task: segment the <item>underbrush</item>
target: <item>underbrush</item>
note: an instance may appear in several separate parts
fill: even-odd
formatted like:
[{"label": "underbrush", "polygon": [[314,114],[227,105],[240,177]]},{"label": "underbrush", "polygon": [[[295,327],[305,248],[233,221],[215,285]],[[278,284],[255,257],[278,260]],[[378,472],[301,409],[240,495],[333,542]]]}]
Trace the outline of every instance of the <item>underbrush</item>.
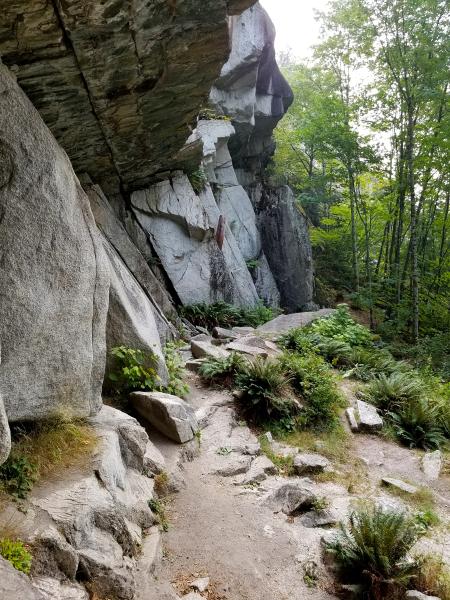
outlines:
[{"label": "underbrush", "polygon": [[154,357],[138,349],[121,346],[113,348],[110,353],[114,358],[114,369],[109,375],[110,385],[118,398],[126,398],[132,391],[156,391],[163,392],[185,398],[189,391],[189,386],[183,382],[186,373],[179,351],[179,342],[168,342],[164,348],[164,356],[168,374],[168,382],[166,386],[161,384],[161,380],[155,370]]},{"label": "underbrush", "polygon": [[438,597],[442,600],[450,600],[450,569],[446,561],[438,555],[429,554],[417,558],[419,566],[417,579],[415,581],[415,588],[425,594]]},{"label": "underbrush", "polygon": [[9,562],[15,569],[29,575],[31,568],[32,556],[23,542],[19,540],[14,540],[7,538],[0,538],[0,556]]},{"label": "underbrush", "polygon": [[237,374],[244,369],[247,361],[242,355],[234,352],[231,352],[227,357],[208,360],[201,365],[199,369],[200,376],[206,381],[220,384],[224,386],[230,386],[232,385]]},{"label": "underbrush", "polygon": [[405,590],[418,572],[418,563],[409,557],[410,552],[422,533],[414,517],[405,512],[401,512],[376,506],[362,505],[351,513],[347,523],[341,523],[340,533],[328,545],[328,550],[333,553],[344,582],[362,584],[365,596],[373,600],[403,598]]},{"label": "underbrush", "polygon": [[215,327],[222,327],[226,328],[238,326],[244,326],[257,327],[271,320],[281,313],[275,309],[260,304],[254,307],[246,308],[238,307],[222,302],[217,302],[213,304],[195,304],[182,307],[180,310],[181,315],[195,325],[211,330]]},{"label": "underbrush", "polygon": [[317,320],[308,327],[292,330],[282,338],[281,343],[287,350],[302,355],[309,355],[314,352],[320,355],[332,366],[341,370],[344,377],[350,377],[368,384],[359,394],[367,401],[376,405],[384,415],[388,427],[393,431],[400,442],[408,446],[429,449],[442,447],[449,438],[450,424],[450,390],[436,376],[427,371],[418,371],[409,362],[396,360],[389,350],[380,346],[380,342],[363,326],[353,321],[346,306],[341,304],[333,315]]},{"label": "underbrush", "polygon": [[53,475],[70,467],[82,464],[88,459],[96,446],[97,440],[94,430],[83,421],[70,418],[66,415],[58,415],[44,421],[12,426],[12,448],[10,456],[4,464],[0,466],[0,488],[17,499],[25,499],[34,485],[39,479]]}]

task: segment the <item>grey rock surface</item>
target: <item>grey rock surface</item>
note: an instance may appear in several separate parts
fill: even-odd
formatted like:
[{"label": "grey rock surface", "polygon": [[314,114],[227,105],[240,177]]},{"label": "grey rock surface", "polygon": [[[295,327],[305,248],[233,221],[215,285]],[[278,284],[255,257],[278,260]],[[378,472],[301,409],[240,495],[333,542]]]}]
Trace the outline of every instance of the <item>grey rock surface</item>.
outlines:
[{"label": "grey rock surface", "polygon": [[[110,269],[110,279],[109,302],[106,330],[106,341],[108,351],[117,346],[125,346],[130,348],[142,350],[148,357],[148,366],[154,369],[160,378],[163,385],[167,383],[168,376],[160,340],[157,323],[155,319],[155,308],[110,243],[105,238],[103,242]],[[115,359],[108,354],[107,366],[109,371],[114,369]]]},{"label": "grey rock surface", "polygon": [[302,453],[298,454],[294,457],[293,466],[295,471],[297,475],[311,474],[315,474],[323,472],[330,464],[328,460],[324,457],[319,454],[311,453]]},{"label": "grey rock surface", "polygon": [[3,401],[1,394],[0,395],[0,465],[4,463],[8,457],[11,449],[11,436],[10,429]]},{"label": "grey rock surface", "polygon": [[[55,136],[68,153],[76,171],[90,173],[106,192],[122,187],[143,188],[153,174],[177,162],[176,154],[183,146],[200,109],[229,54],[229,38],[227,15],[229,10],[234,14],[251,6],[256,0],[240,0],[229,4],[224,0],[206,0],[201,9],[195,0],[174,4],[165,0],[144,0],[135,4],[106,0],[100,6],[92,0],[83,3],[82,8],[78,2],[50,3],[25,0],[18,0],[4,4],[0,20],[0,53],[6,65],[15,65],[19,82],[38,109]],[[26,25],[17,30],[14,25],[18,20]]]},{"label": "grey rock surface", "polygon": [[84,185],[97,226],[116,251],[121,260],[136,279],[142,289],[152,304],[153,314],[162,340],[167,340],[173,337],[173,326],[168,322],[167,316],[173,319],[177,317],[176,310],[168,293],[149,265],[147,260],[130,237],[126,229],[119,220],[100,187],[89,182]]},{"label": "grey rock surface", "polygon": [[135,409],[150,423],[157,429],[172,440],[178,443],[184,443],[191,440],[199,429],[194,410],[188,403],[176,396],[159,392],[133,392],[130,396],[131,401]]},{"label": "grey rock surface", "polygon": [[412,495],[418,492],[418,488],[417,487],[403,481],[399,479],[388,477],[382,477],[382,483],[388,487],[391,487],[396,489],[407,494],[411,494]]},{"label": "grey rock surface", "polygon": [[273,189],[256,185],[252,192],[252,198],[262,239],[262,246],[280,294],[280,305],[289,312],[297,312],[306,309],[312,300],[314,291],[312,253],[307,222],[296,201],[291,189],[287,185],[277,189]]},{"label": "grey rock surface", "polygon": [[302,509],[306,510],[310,508],[316,498],[313,492],[307,487],[303,485],[294,483],[283,483],[266,497],[265,503],[276,512],[282,512],[288,515],[292,514]]},{"label": "grey rock surface", "polygon": [[33,579],[33,585],[43,596],[47,600],[89,600],[89,595],[86,589],[82,585],[69,582],[62,582],[54,578],[48,577],[39,577]]},{"label": "grey rock surface", "polygon": [[257,331],[262,334],[282,335],[292,329],[304,327],[315,320],[329,315],[333,313],[334,309],[319,309],[321,310],[296,313],[281,315],[270,321],[258,327]]},{"label": "grey rock surface", "polygon": [[332,511],[328,510],[316,510],[314,511],[310,511],[304,514],[300,519],[300,523],[305,527],[311,528],[322,527],[330,527],[336,525],[338,519]]},{"label": "grey rock surface", "polygon": [[278,471],[272,461],[266,456],[262,455],[255,458],[250,468],[246,474],[242,482],[243,485],[247,485],[252,484],[259,483],[265,480],[268,475],[276,475]]},{"label": "grey rock surface", "polygon": [[427,479],[431,481],[439,479],[443,464],[443,459],[441,450],[436,450],[432,452],[426,452],[422,459],[422,468]]},{"label": "grey rock surface", "polygon": [[214,345],[206,339],[198,340],[193,339],[191,342],[191,352],[195,359],[208,358],[226,358],[229,354],[226,350],[219,346]]},{"label": "grey rock surface", "polygon": [[88,200],[77,179],[67,157],[6,68],[0,64],[0,252],[3,257],[0,266],[0,290],[9,292],[0,294],[0,338],[2,357],[0,372],[0,392],[10,421],[44,418],[58,410],[65,410],[75,416],[88,416],[101,408],[101,392],[105,360],[105,326],[108,301],[109,274],[103,250]]},{"label": "grey rock surface", "polygon": [[202,302],[210,303],[221,300],[240,306],[250,306],[257,303],[258,296],[243,256],[230,229],[226,225],[223,247],[218,246],[215,236],[221,214],[209,185],[197,194],[192,187],[187,176],[180,172],[176,172],[170,181],[164,181],[144,190],[133,193],[131,201],[136,218],[147,233],[176,292],[183,304],[192,304]]},{"label": "grey rock surface", "polygon": [[32,584],[29,578],[24,574],[15,569],[10,563],[1,557],[0,558],[0,597],[6,600],[11,599],[20,598],[24,600],[47,600],[45,596],[37,589]]},{"label": "grey rock surface", "polygon": [[378,412],[375,406],[372,405],[361,400],[356,400],[356,417],[358,425],[358,430],[368,432],[376,432],[382,429],[383,425],[383,421]]},{"label": "grey rock surface", "polygon": [[440,600],[440,598],[433,596],[427,595],[418,591],[414,590],[408,590],[406,593],[405,598],[408,600]]}]

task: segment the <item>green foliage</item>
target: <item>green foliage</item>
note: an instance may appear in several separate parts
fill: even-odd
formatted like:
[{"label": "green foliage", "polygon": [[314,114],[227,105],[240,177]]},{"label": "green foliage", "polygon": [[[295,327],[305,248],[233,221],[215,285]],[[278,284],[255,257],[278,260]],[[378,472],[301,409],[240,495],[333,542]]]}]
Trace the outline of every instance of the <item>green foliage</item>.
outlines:
[{"label": "green foliage", "polygon": [[280,337],[278,344],[287,350],[300,354],[312,352],[315,347],[311,340],[306,328],[299,327],[289,330],[287,333]]},{"label": "green foliage", "polygon": [[208,359],[200,366],[199,373],[201,377],[207,381],[214,382],[231,385],[236,375],[243,370],[244,370],[247,364],[247,360],[239,353],[231,352],[226,358],[212,358]]},{"label": "green foliage", "polygon": [[391,375],[397,372],[406,372],[411,370],[410,365],[405,362],[397,361],[394,358],[386,349],[379,349],[363,347],[354,347],[347,359],[348,364],[352,367],[347,371],[346,376],[350,376],[356,379],[367,382],[381,375]]},{"label": "green foliage", "polygon": [[189,386],[182,380],[186,377],[186,372],[183,361],[178,349],[180,344],[174,342],[170,342],[165,345],[164,352],[164,356],[169,377],[168,385],[161,389],[167,393],[184,398],[189,392]]},{"label": "green foliage", "polygon": [[248,362],[244,369],[236,375],[236,385],[243,393],[240,402],[243,410],[251,420],[261,423],[272,420],[279,420],[283,418],[291,418],[299,413],[299,403],[294,397],[290,388],[290,379],[286,374],[280,363],[258,357],[252,362]]},{"label": "green foliage", "polygon": [[11,563],[14,568],[26,574],[29,574],[31,567],[32,557],[23,542],[6,538],[2,538],[0,541],[0,556]]},{"label": "green foliage", "polygon": [[347,580],[365,585],[368,597],[377,600],[388,598],[399,589],[405,588],[417,571],[417,564],[408,558],[408,554],[418,539],[421,532],[414,517],[406,513],[375,507],[363,506],[351,513],[348,524],[341,524],[341,531],[338,537],[329,544],[329,548],[334,554],[342,574]]},{"label": "green foliage", "polygon": [[298,428],[328,429],[334,427],[338,421],[339,408],[343,406],[343,400],[339,394],[332,375],[323,358],[312,353],[302,355],[288,353],[284,353],[280,360],[281,367],[288,373],[293,387],[302,399],[303,403],[303,408],[297,423]]},{"label": "green foliage", "polygon": [[148,505],[151,510],[157,517],[162,531],[167,532],[169,528],[169,522],[167,518],[166,511],[166,507],[164,503],[160,500],[156,498],[153,498],[148,501]]},{"label": "green foliage", "polygon": [[227,328],[237,326],[249,326],[256,327],[265,323],[273,319],[279,313],[274,309],[261,304],[251,308],[242,308],[231,305],[224,302],[217,302],[212,304],[197,304],[181,307],[180,312],[182,316],[197,326],[201,326],[210,330],[217,326]]},{"label": "green foliage", "polygon": [[383,410],[390,410],[412,400],[418,400],[424,392],[424,383],[417,377],[415,377],[408,373],[394,372],[390,375],[381,374],[370,382],[364,393],[365,398]]},{"label": "green foliage", "polygon": [[116,360],[116,367],[114,371],[109,374],[109,379],[113,382],[115,389],[118,394],[127,394],[130,392],[138,390],[155,390],[158,385],[159,378],[153,366],[154,360],[152,356],[148,356],[141,350],[120,346],[112,349],[111,354]]},{"label": "green foliage", "polygon": [[0,467],[0,482],[5,491],[18,499],[25,499],[28,495],[32,488],[37,476],[37,469],[35,463],[31,462],[26,456],[22,456],[12,453],[5,462]]},{"label": "green foliage", "polygon": [[429,508],[421,511],[418,511],[415,515],[416,523],[422,530],[424,534],[430,529],[436,526],[440,523],[440,519],[436,512],[433,509]]},{"label": "green foliage", "polygon": [[202,166],[197,169],[188,173],[188,177],[192,187],[197,194],[198,194],[205,190],[208,182],[207,176]]},{"label": "green foliage", "polygon": [[318,319],[311,324],[309,331],[311,337],[319,342],[322,340],[333,340],[345,343],[351,347],[369,345],[372,340],[372,336],[367,328],[355,322],[350,315],[348,305],[342,304],[337,307],[335,312],[329,316]]},{"label": "green foliage", "polygon": [[410,447],[419,447],[425,449],[434,449],[438,448],[445,443],[445,437],[442,429],[439,423],[439,406],[436,402],[431,401],[424,397],[411,399],[402,404],[400,408],[393,412],[388,413],[395,432],[399,440]]},{"label": "green foliage", "polygon": [[246,265],[249,270],[252,271],[256,269],[260,266],[260,261],[257,259],[246,260]]}]

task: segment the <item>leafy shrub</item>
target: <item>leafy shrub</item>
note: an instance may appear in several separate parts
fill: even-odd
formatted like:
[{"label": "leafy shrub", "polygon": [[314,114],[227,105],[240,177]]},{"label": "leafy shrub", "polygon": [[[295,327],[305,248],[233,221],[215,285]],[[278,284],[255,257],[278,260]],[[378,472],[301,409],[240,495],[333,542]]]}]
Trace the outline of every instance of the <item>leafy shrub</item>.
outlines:
[{"label": "leafy shrub", "polygon": [[264,422],[269,420],[290,417],[298,413],[299,403],[293,396],[290,386],[290,380],[280,363],[259,357],[253,362],[248,362],[244,369],[236,375],[236,386],[243,392],[241,402],[244,412],[253,420],[257,422]]},{"label": "leafy shrub", "polygon": [[14,568],[26,574],[30,573],[32,558],[32,556],[21,541],[16,541],[6,538],[2,538],[0,541],[0,556],[11,563]]},{"label": "leafy shrub", "polygon": [[189,392],[189,387],[183,380],[186,375],[183,361],[178,349],[180,344],[170,342],[165,345],[164,352],[164,356],[169,376],[168,385],[164,387],[163,391],[176,396],[185,397]]},{"label": "leafy shrub", "polygon": [[232,352],[226,358],[212,358],[208,359],[200,366],[199,373],[202,378],[208,381],[220,382],[227,385],[231,385],[236,375],[245,368],[247,361],[241,354]]},{"label": "leafy shrub", "polygon": [[362,346],[370,344],[372,340],[372,335],[367,328],[355,322],[350,315],[349,310],[346,304],[339,305],[334,313],[328,316],[320,318],[312,323],[309,328],[309,332],[314,336],[324,339],[330,339],[339,340],[346,343],[351,346]]},{"label": "leafy shrub", "polygon": [[410,447],[418,447],[426,449],[435,449],[440,447],[445,441],[445,437],[442,429],[439,423],[439,405],[422,396],[421,398],[413,398],[404,403],[397,411],[388,413],[395,432],[399,440]]},{"label": "leafy shrub", "polygon": [[409,373],[395,372],[390,375],[381,374],[373,380],[365,390],[364,395],[367,399],[383,410],[392,410],[393,408],[411,400],[416,400],[420,398],[424,391],[424,386],[422,381]]},{"label": "leafy shrub", "polygon": [[301,327],[299,328],[295,328],[290,330],[279,339],[279,345],[285,349],[300,354],[312,352],[315,348],[306,329]]},{"label": "leafy shrub", "polygon": [[0,467],[0,482],[5,491],[18,499],[25,499],[31,490],[36,479],[36,465],[24,456],[11,454],[6,461]]},{"label": "leafy shrub", "polygon": [[420,531],[413,516],[406,513],[376,507],[362,506],[350,514],[348,525],[341,524],[341,531],[338,537],[329,544],[329,548],[334,554],[345,580],[364,584],[368,597],[374,600],[379,600],[392,597],[397,591],[406,587],[417,570],[417,564],[408,559],[408,554],[418,539]]},{"label": "leafy shrub", "polygon": [[159,378],[154,368],[150,365],[154,365],[154,360],[152,356],[148,356],[141,350],[130,348],[123,346],[112,348],[111,354],[116,360],[116,367],[114,371],[109,374],[109,379],[114,383],[117,394],[125,394],[137,390],[156,390]]},{"label": "leafy shrub", "polygon": [[241,308],[233,306],[224,302],[217,302],[212,304],[195,304],[182,307],[180,310],[181,315],[195,325],[204,327],[210,330],[215,327],[223,327],[227,328],[237,326],[249,326],[256,327],[265,323],[273,319],[279,313],[274,309],[261,304],[250,308]]},{"label": "leafy shrub", "polygon": [[188,178],[194,191],[198,194],[205,189],[208,182],[207,176],[203,168],[199,166],[199,168],[195,170],[188,173]]},{"label": "leafy shrub", "polygon": [[342,399],[338,392],[335,382],[329,368],[321,357],[312,353],[303,355],[284,353],[279,361],[282,367],[290,376],[292,385],[304,401],[304,405],[297,424],[303,428],[312,427],[322,429],[330,428],[337,423],[338,409],[342,404]]}]

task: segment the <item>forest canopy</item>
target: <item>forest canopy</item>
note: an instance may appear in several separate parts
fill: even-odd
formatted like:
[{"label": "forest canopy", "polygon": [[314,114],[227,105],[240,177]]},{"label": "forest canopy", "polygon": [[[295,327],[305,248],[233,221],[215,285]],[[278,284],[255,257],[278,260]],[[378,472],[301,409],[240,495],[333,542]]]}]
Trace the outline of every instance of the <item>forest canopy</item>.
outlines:
[{"label": "forest canopy", "polygon": [[294,91],[295,102],[277,130],[277,147],[273,175],[278,182],[288,183],[295,191],[298,201],[310,220],[316,267],[318,299],[338,293],[348,293],[355,305],[367,310],[373,327],[378,325],[385,335],[406,337],[415,344],[422,337],[442,336],[443,352],[448,344],[450,321],[450,261],[449,230],[450,174],[449,170],[450,146],[449,76],[450,70],[450,6],[448,0],[333,0],[326,13],[319,14],[323,35],[309,62],[296,62],[287,55],[282,56],[283,71]]}]

